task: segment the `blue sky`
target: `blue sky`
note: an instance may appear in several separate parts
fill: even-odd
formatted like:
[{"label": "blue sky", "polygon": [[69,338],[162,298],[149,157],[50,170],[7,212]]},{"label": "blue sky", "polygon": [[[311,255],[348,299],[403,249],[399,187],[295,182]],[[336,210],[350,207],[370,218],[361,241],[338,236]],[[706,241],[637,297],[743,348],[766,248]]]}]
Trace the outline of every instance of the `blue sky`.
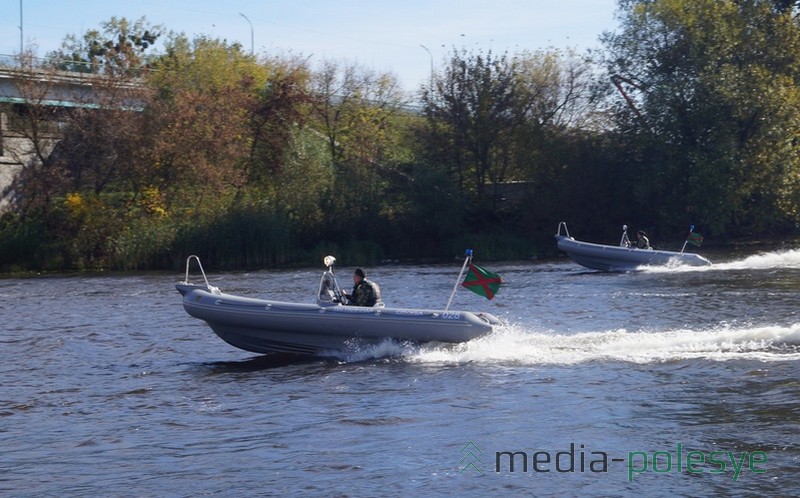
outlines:
[{"label": "blue sky", "polygon": [[39,56],[57,48],[67,34],[80,35],[114,16],[135,20],[143,16],[150,22],[189,36],[203,34],[241,43],[246,49],[250,48],[252,22],[255,53],[301,54],[316,62],[326,59],[357,63],[376,70],[394,72],[406,89],[414,89],[429,77],[431,61],[439,68],[444,57],[453,47],[511,53],[548,48],[576,48],[579,52],[599,46],[598,37],[603,31],[616,29],[616,0],[407,0],[403,2],[339,0],[334,1],[310,0],[178,0],[115,2],[92,0],[3,0],[0,9],[0,54],[16,54],[20,48],[20,4],[22,8],[23,43],[37,45]]}]

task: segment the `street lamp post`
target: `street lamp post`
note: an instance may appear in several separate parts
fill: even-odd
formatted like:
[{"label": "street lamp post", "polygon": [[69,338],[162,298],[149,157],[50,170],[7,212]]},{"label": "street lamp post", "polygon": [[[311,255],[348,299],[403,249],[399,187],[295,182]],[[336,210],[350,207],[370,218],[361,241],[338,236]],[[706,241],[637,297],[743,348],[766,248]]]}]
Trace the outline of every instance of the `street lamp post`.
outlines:
[{"label": "street lamp post", "polygon": [[251,36],[251,56],[254,55],[254,32],[252,23],[246,15],[240,12],[239,14],[247,21],[250,26]]},{"label": "street lamp post", "polygon": [[434,75],[434,64],[433,57],[431,52],[425,45],[421,44],[420,45],[428,54],[430,58],[430,87],[429,91],[433,93]]},{"label": "street lamp post", "polygon": [[20,0],[20,27],[19,25],[20,33],[20,54],[21,56],[24,50],[23,35],[23,0]]}]

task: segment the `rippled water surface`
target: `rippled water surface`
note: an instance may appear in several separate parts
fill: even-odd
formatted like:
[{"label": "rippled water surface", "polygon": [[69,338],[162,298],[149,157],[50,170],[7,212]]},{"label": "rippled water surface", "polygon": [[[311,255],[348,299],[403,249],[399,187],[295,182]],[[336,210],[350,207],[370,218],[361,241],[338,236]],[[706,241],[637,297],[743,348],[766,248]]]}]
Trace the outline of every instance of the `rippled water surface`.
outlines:
[{"label": "rippled water surface", "polygon": [[[709,495],[713,493],[800,496],[800,419],[800,250],[715,259],[710,268],[654,268],[617,275],[588,271],[567,261],[483,264],[502,275],[505,285],[491,303],[461,288],[450,308],[490,311],[509,323],[490,335],[459,345],[409,345],[390,342],[323,360],[256,355],[230,347],[184,311],[174,285],[183,275],[76,276],[0,280],[0,494],[7,496],[446,496]],[[380,266],[368,269],[390,307],[444,307],[461,266]],[[208,277],[225,292],[293,301],[312,302],[321,269],[214,274]],[[338,268],[342,283],[348,282],[352,268]]]}]

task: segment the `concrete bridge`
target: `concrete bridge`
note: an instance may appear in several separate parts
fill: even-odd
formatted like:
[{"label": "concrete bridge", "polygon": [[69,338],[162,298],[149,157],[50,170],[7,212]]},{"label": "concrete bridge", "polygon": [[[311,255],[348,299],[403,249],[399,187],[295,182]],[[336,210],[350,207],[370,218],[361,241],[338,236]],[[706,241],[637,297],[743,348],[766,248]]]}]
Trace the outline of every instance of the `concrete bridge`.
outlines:
[{"label": "concrete bridge", "polygon": [[[40,136],[40,147],[44,146],[45,152],[50,153],[60,137],[61,124],[58,120],[60,108],[109,108],[109,96],[113,94],[131,94],[131,92],[118,92],[114,90],[141,88],[141,81],[129,80],[121,82],[90,73],[60,71],[48,68],[43,63],[21,64],[19,58],[0,54],[0,212],[7,206],[7,191],[13,180],[23,168],[37,161],[30,135],[20,123],[20,119],[32,105],[53,108],[56,112],[49,113],[53,121],[46,123],[44,136]],[[142,101],[127,97],[116,100],[112,107],[133,110],[142,110]]]}]

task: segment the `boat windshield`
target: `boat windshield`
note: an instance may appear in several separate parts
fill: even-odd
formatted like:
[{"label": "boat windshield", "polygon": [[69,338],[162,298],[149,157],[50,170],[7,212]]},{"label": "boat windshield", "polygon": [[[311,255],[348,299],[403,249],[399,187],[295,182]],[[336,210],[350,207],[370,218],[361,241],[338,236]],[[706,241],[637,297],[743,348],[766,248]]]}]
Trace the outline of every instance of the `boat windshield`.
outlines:
[{"label": "boat windshield", "polygon": [[322,274],[319,287],[318,298],[319,301],[325,303],[339,303],[340,301],[337,292],[337,286],[332,272],[327,271]]},{"label": "boat windshield", "polygon": [[628,247],[628,249],[632,245],[627,234],[627,225],[623,225],[623,233],[621,238],[620,245],[622,247]]}]

